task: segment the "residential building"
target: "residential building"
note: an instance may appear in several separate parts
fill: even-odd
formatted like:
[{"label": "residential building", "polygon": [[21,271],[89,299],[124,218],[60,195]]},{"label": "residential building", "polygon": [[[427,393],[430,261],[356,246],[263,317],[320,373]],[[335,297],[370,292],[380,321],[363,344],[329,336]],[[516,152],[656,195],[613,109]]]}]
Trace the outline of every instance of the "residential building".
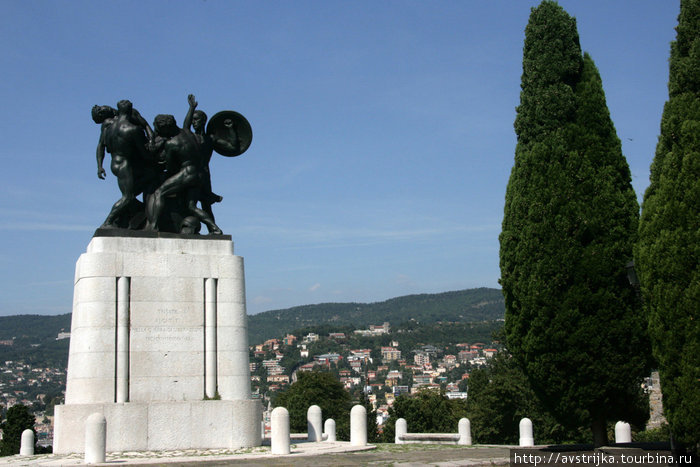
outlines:
[{"label": "residential building", "polygon": [[382,361],[387,362],[395,360],[401,360],[401,351],[394,347],[381,347]]},{"label": "residential building", "polygon": [[430,363],[430,356],[428,353],[421,351],[416,351],[416,353],[414,357],[414,363],[419,366],[424,366]]},{"label": "residential building", "polygon": [[336,353],[328,353],[330,354],[325,354],[314,356],[314,360],[318,362],[324,364],[328,364],[338,362],[343,357]]},{"label": "residential building", "polygon": [[319,337],[318,334],[314,333],[310,333],[305,336],[304,335],[303,342],[307,343],[319,341]]}]

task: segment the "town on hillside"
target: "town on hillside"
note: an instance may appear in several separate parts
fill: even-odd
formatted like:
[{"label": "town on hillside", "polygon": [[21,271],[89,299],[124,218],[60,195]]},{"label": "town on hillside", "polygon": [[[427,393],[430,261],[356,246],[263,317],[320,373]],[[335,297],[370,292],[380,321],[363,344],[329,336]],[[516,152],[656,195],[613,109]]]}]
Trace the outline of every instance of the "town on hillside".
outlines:
[{"label": "town on hillside", "polygon": [[358,329],[350,333],[340,332],[330,332],[324,335],[313,332],[298,336],[288,334],[281,338],[274,338],[250,347],[250,367],[253,396],[261,399],[266,407],[270,407],[276,393],[282,391],[296,380],[299,372],[328,371],[335,375],[356,401],[362,392],[377,413],[377,423],[381,426],[389,417],[389,409],[400,394],[412,394],[425,389],[443,390],[448,398],[466,399],[469,374],[471,369],[489,364],[488,360],[502,349],[498,341],[487,343],[482,342],[434,343],[413,343],[406,333],[398,332],[392,333],[390,324],[386,322],[380,325],[371,325],[366,329]]},{"label": "town on hillside", "polygon": [[[296,380],[298,372],[313,371],[327,371],[335,375],[356,401],[363,392],[377,412],[377,421],[380,425],[389,418],[388,410],[398,395],[411,394],[423,389],[442,389],[449,398],[466,398],[469,373],[472,368],[483,366],[501,349],[499,342],[456,342],[435,341],[415,342],[414,334],[404,328],[392,331],[390,324],[386,322],[379,325],[371,325],[366,329],[346,330],[322,334],[318,331],[269,339],[262,343],[250,346],[250,372],[253,397],[260,399],[268,409],[276,394],[284,390]],[[51,446],[53,433],[53,406],[64,402],[66,375],[65,364],[49,365],[15,358],[11,360],[0,359],[0,416],[15,404],[25,405],[35,414],[37,441],[40,446]],[[71,334],[62,330],[54,339],[67,342]],[[0,345],[9,348],[16,342],[11,339],[0,341]],[[444,326],[455,327],[455,323],[445,323]],[[32,344],[37,348],[43,344]]]}]

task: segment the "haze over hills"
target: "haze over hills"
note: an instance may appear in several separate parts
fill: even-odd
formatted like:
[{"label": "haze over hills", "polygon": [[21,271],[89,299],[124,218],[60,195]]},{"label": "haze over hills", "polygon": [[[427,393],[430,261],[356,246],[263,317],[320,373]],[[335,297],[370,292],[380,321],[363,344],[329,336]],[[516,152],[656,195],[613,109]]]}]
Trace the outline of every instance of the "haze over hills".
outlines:
[{"label": "haze over hills", "polygon": [[422,294],[403,296],[376,303],[329,303],[299,306],[286,309],[269,311],[249,316],[249,340],[251,344],[260,343],[269,338],[281,337],[286,333],[308,327],[324,325],[342,327],[352,326],[358,328],[389,322],[394,327],[402,323],[412,320],[422,324],[429,324],[439,322],[468,322],[491,321],[504,318],[505,306],[501,290],[490,288],[478,288],[434,294]]}]

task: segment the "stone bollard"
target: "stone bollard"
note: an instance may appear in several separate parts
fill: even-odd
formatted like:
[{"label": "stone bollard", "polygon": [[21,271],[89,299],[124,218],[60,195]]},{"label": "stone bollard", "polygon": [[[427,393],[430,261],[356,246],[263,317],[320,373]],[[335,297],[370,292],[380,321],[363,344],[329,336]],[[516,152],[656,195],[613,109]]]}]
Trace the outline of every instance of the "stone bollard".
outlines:
[{"label": "stone bollard", "polygon": [[307,411],[307,420],[308,442],[318,442],[322,441],[322,411],[320,407],[316,405],[311,405]]},{"label": "stone bollard", "polygon": [[367,446],[367,412],[365,407],[361,405],[356,405],[351,409],[350,420],[350,440],[352,446]]},{"label": "stone bollard", "polygon": [[85,456],[84,460],[86,464],[105,463],[106,455],[106,418],[100,413],[94,413],[86,419],[85,440]]},{"label": "stone bollard", "polygon": [[458,445],[472,445],[471,431],[469,419],[465,418],[460,418],[458,425],[458,432],[459,436]]},{"label": "stone bollard", "polygon": [[615,443],[632,443],[631,434],[631,429],[630,424],[622,421],[618,421],[615,426]]},{"label": "stone bollard", "polygon": [[271,453],[283,455],[290,454],[290,433],[289,414],[286,408],[282,407],[276,407],[271,414]]},{"label": "stone bollard", "polygon": [[406,443],[400,438],[407,433],[407,421],[403,418],[399,418],[395,424],[395,444],[402,444]]},{"label": "stone bollard", "polygon": [[22,432],[21,437],[20,456],[30,456],[34,455],[35,443],[35,436],[34,431],[30,429],[27,429]]},{"label": "stone bollard", "polygon": [[336,422],[330,418],[325,421],[324,426],[324,434],[327,436],[326,441],[331,442],[337,442],[336,433]]},{"label": "stone bollard", "polygon": [[519,431],[520,435],[519,444],[520,447],[530,447],[534,446],[534,442],[532,421],[528,418],[523,418],[519,424]]}]

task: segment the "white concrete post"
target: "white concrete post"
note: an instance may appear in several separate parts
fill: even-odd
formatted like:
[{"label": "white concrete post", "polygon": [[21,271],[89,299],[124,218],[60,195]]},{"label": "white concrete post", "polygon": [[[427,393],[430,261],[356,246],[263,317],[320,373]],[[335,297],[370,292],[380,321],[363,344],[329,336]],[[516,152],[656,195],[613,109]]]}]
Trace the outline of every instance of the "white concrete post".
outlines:
[{"label": "white concrete post", "polygon": [[519,444],[520,447],[530,447],[534,446],[534,442],[532,421],[528,418],[523,418],[519,424],[519,431],[520,435]]},{"label": "white concrete post", "polygon": [[307,411],[307,420],[308,442],[322,442],[322,411],[320,407],[316,405],[311,405]]},{"label": "white concrete post", "polygon": [[290,429],[289,414],[286,408],[282,407],[276,407],[271,414],[271,450],[272,454],[278,454],[285,455],[290,453]]},{"label": "white concrete post", "polygon": [[458,425],[458,432],[459,436],[458,445],[472,445],[471,431],[469,419],[465,418],[460,418]]},{"label": "white concrete post", "polygon": [[631,429],[630,424],[622,421],[618,421],[615,426],[615,443],[632,443],[631,434]]},{"label": "white concrete post", "polygon": [[30,429],[27,429],[22,432],[21,437],[20,456],[30,456],[34,455],[35,436],[34,431]]},{"label": "white concrete post", "polygon": [[367,413],[366,408],[362,405],[356,405],[351,409],[350,420],[350,440],[352,446],[367,446]]},{"label": "white concrete post", "polygon": [[327,436],[326,441],[331,442],[337,442],[336,433],[336,422],[330,418],[325,421],[324,426],[324,434]]},{"label": "white concrete post", "polygon": [[208,278],[205,281],[205,329],[205,375],[205,395],[209,398],[215,398],[217,391],[217,294],[216,279]]},{"label": "white concrete post", "polygon": [[85,436],[85,464],[105,463],[106,455],[106,418],[100,413],[94,413],[87,418]]},{"label": "white concrete post", "polygon": [[406,443],[400,438],[407,433],[407,423],[404,418],[400,418],[396,421],[395,428],[395,444],[402,444]]}]

